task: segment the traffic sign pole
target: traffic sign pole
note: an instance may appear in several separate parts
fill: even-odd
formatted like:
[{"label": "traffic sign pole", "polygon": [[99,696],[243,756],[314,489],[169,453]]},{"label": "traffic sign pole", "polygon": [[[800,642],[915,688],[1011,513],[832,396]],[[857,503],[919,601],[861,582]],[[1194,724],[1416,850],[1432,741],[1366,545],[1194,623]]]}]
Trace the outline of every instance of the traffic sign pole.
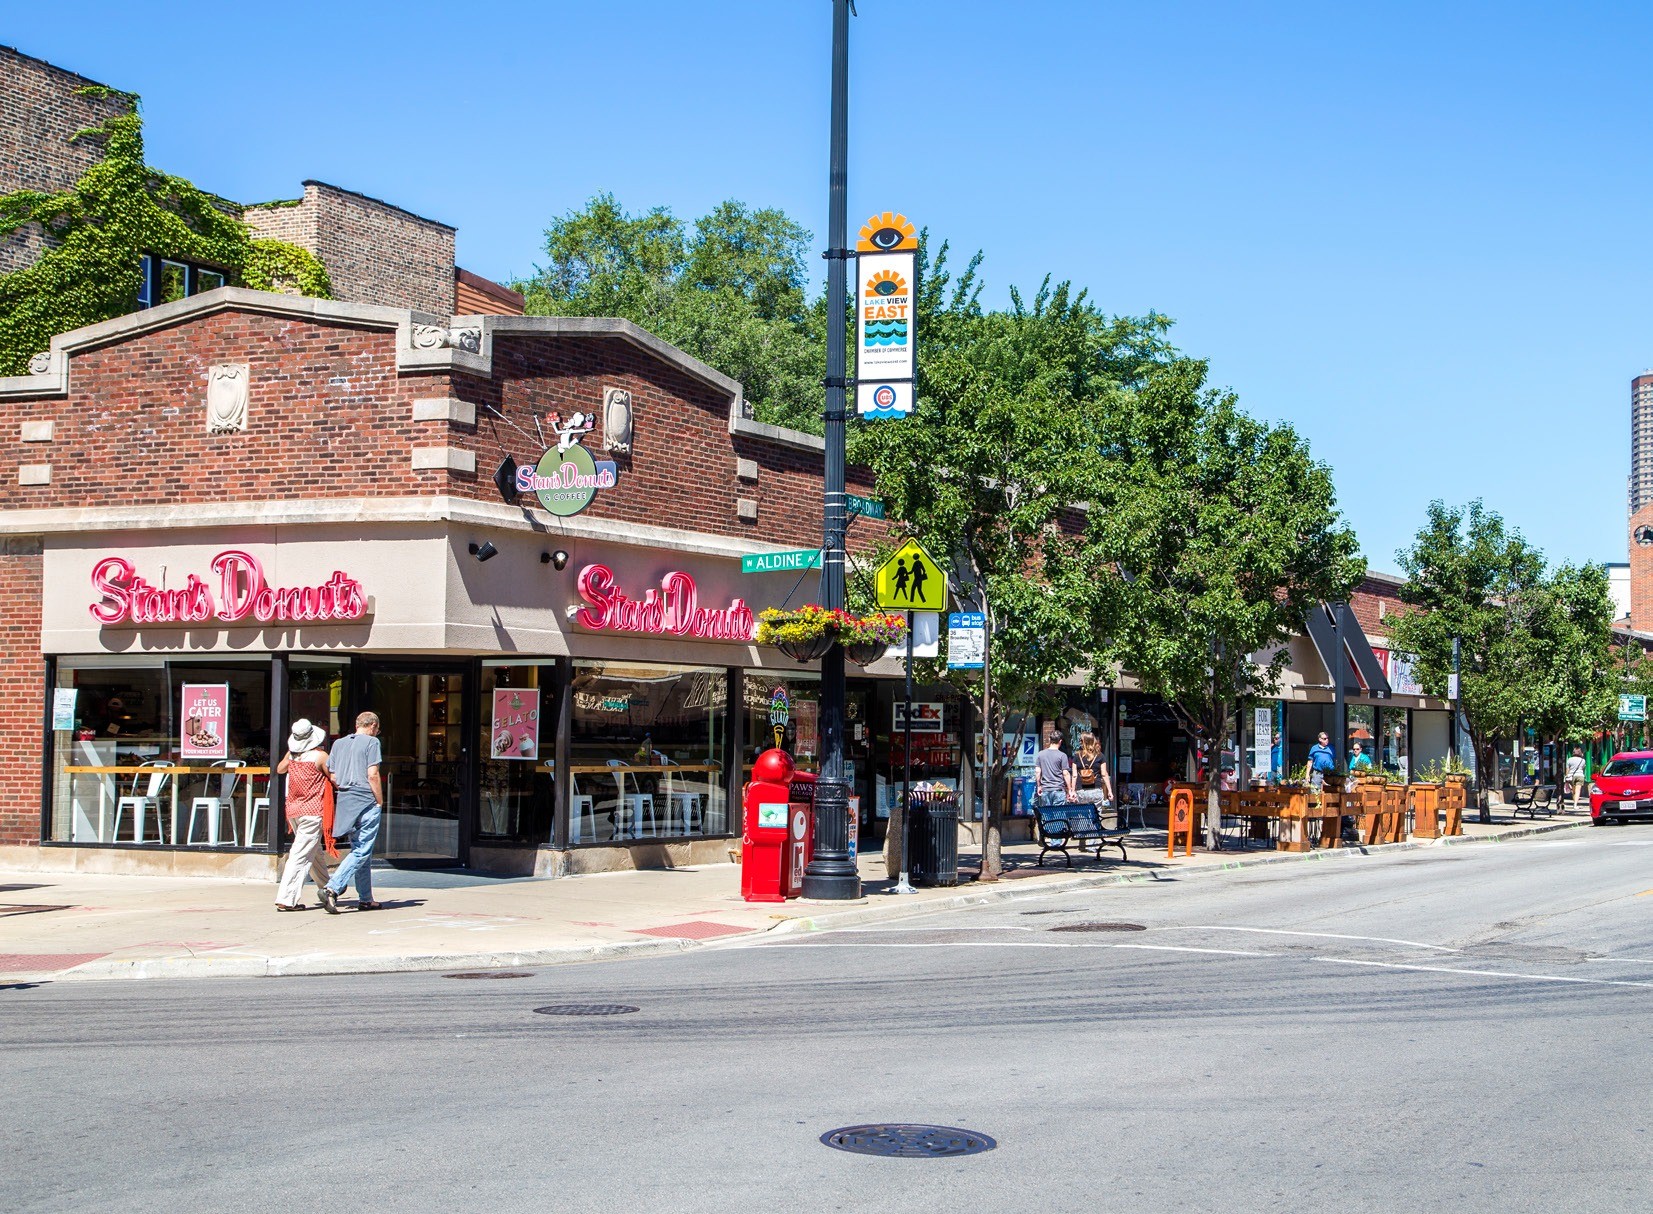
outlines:
[{"label": "traffic sign pole", "polygon": [[[849,856],[849,792],[844,777],[845,658],[843,645],[835,643],[821,661],[822,770],[815,789],[813,850],[802,883],[804,898],[849,901],[861,897],[859,871]],[[843,609],[845,599],[844,540],[846,525],[845,464],[846,337],[844,324],[828,324],[824,425],[823,537],[821,603],[829,609]],[[847,100],[849,0],[833,0],[830,127],[827,316],[843,316],[845,309],[847,210]]]},{"label": "traffic sign pole", "polygon": [[909,611],[907,617],[905,692],[905,706],[904,775],[901,811],[902,823],[899,880],[893,892],[897,894],[908,894],[918,892],[909,882],[910,861],[909,857],[912,834],[910,827],[911,817],[911,765],[913,690],[912,668],[914,657],[913,612]]}]

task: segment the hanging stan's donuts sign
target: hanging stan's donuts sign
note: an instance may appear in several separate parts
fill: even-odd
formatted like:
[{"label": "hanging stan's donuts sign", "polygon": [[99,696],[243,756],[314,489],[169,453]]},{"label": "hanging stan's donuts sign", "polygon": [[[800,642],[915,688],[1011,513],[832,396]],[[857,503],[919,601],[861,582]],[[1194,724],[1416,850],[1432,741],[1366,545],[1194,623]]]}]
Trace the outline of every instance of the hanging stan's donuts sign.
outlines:
[{"label": "hanging stan's donuts sign", "polygon": [[258,559],[245,551],[227,550],[216,555],[209,564],[214,578],[208,581],[191,572],[182,588],[166,589],[152,585],[124,557],[110,556],[97,561],[91,576],[94,591],[101,597],[88,610],[105,627],[153,624],[250,624],[360,621],[369,614],[369,601],[359,582],[338,570],[323,585],[284,587],[270,584]]}]

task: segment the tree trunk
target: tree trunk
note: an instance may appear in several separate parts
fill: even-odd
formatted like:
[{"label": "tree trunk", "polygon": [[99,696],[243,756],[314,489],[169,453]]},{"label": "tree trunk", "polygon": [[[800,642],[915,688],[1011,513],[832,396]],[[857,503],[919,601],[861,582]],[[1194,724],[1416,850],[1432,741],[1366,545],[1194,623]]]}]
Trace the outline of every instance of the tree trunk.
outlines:
[{"label": "tree trunk", "polygon": [[905,813],[904,796],[900,790],[891,799],[890,815],[887,821],[886,837],[883,851],[886,875],[892,882],[897,880],[903,869],[904,857],[903,849]]},{"label": "tree trunk", "polygon": [[1226,725],[1226,713],[1220,710],[1225,706],[1218,704],[1212,719],[1204,724],[1207,738],[1206,744],[1205,780],[1207,801],[1206,816],[1206,847],[1214,852],[1221,849],[1221,780],[1223,732]]},{"label": "tree trunk", "polygon": [[984,648],[983,685],[980,719],[986,734],[984,741],[984,756],[987,778],[983,806],[982,860],[977,880],[986,883],[997,882],[1002,872],[1002,834],[1000,808],[1001,800],[1000,790],[1006,767],[1005,760],[1001,753],[1004,712],[992,694],[992,642],[995,617],[983,591],[983,607],[986,618],[986,632]]}]

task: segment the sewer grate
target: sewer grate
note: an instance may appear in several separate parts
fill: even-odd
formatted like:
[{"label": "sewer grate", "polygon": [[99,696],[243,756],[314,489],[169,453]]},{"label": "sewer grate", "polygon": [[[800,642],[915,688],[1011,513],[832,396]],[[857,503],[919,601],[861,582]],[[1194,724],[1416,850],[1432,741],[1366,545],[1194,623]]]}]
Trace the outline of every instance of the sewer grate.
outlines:
[{"label": "sewer grate", "polygon": [[530,972],[506,971],[485,971],[481,972],[467,972],[444,974],[443,978],[465,980],[492,980],[525,978],[535,976]]},{"label": "sewer grate", "polygon": [[0,917],[16,916],[29,914],[51,912],[72,909],[69,905],[0,904]]},{"label": "sewer grate", "polygon": [[606,1016],[621,1015],[639,1012],[639,1008],[635,1006],[615,1004],[565,1004],[540,1007],[533,1009],[536,1014],[559,1016]]},{"label": "sewer grate", "polygon": [[1122,922],[1083,922],[1056,926],[1046,930],[1054,932],[1134,932],[1147,930],[1144,925]]},{"label": "sewer grate", "polygon": [[886,1157],[909,1158],[941,1158],[975,1154],[994,1149],[998,1145],[993,1138],[970,1130],[933,1125],[897,1123],[849,1126],[821,1135],[820,1141],[827,1146],[847,1152]]}]

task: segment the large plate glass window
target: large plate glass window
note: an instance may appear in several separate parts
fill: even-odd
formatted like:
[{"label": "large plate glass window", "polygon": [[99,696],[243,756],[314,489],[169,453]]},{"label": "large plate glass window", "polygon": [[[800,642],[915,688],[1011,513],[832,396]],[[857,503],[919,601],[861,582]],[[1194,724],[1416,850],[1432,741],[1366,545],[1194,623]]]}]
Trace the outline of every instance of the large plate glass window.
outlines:
[{"label": "large plate glass window", "polygon": [[48,841],[69,843],[260,849],[266,836],[270,771],[270,661],[267,657],[170,660],[145,655],[59,659],[53,697],[52,795]]},{"label": "large plate glass window", "polygon": [[626,843],[637,839],[727,836],[730,830],[725,759],[728,717],[728,675],[724,668],[680,667],[630,662],[584,661],[574,663],[570,733],[570,843]]},{"label": "large plate glass window", "polygon": [[476,753],[480,756],[478,814],[475,842],[484,846],[497,843],[538,844],[550,842],[554,799],[554,745],[557,734],[553,693],[554,663],[538,664],[489,659],[483,663]]}]

